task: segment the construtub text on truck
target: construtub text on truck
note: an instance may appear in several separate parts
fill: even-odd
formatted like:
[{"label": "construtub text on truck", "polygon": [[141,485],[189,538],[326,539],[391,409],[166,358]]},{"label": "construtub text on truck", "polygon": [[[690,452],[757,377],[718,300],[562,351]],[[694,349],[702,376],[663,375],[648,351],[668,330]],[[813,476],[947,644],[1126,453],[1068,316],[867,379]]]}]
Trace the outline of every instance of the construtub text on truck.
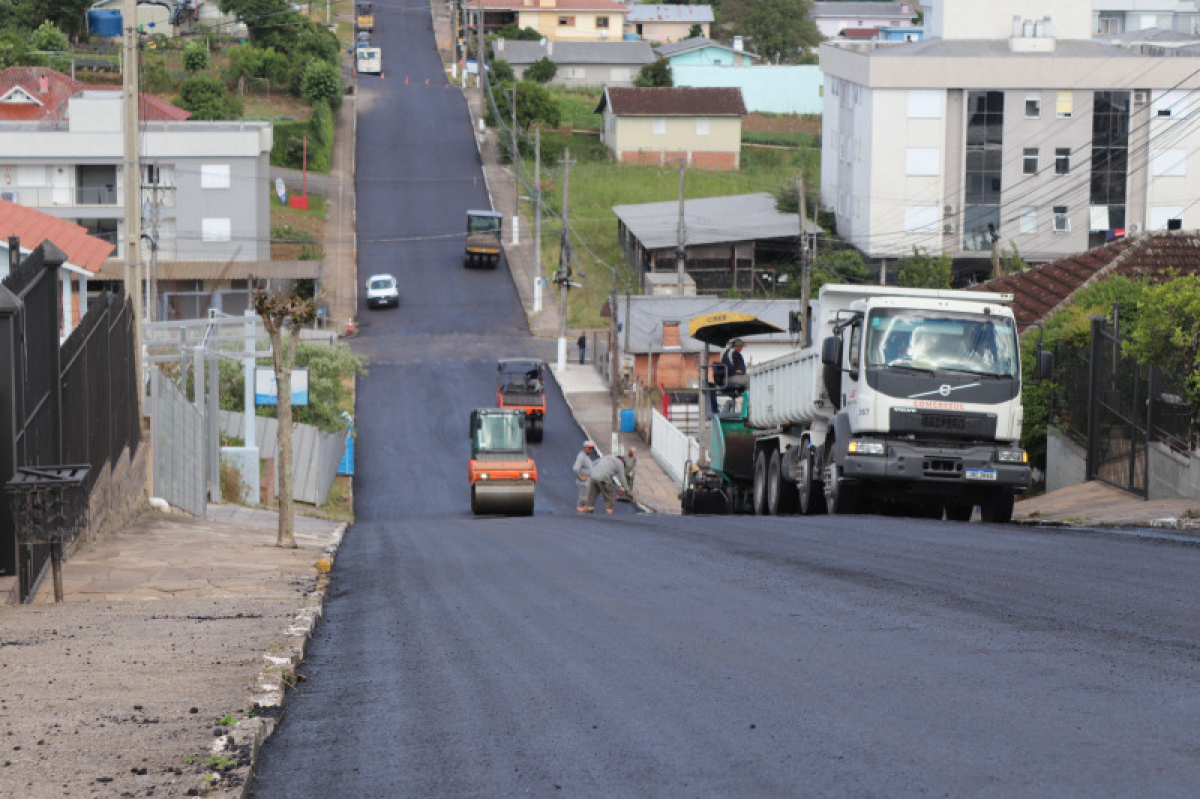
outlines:
[{"label": "construtub text on truck", "polygon": [[[1032,476],[1026,453],[1019,446],[1023,418],[1018,337],[1009,294],[870,286],[825,285],[808,310],[812,344],[750,368],[747,385],[739,400],[713,418],[710,461],[689,480],[698,490],[683,493],[683,512],[753,512],[761,514],[889,512],[893,514],[966,521],[977,504],[985,522],[1010,522],[1015,496],[1028,488]],[[1049,353],[1038,353],[1037,377],[1048,376],[1052,365]],[[714,329],[699,328],[691,333],[707,343],[717,340]]]}]

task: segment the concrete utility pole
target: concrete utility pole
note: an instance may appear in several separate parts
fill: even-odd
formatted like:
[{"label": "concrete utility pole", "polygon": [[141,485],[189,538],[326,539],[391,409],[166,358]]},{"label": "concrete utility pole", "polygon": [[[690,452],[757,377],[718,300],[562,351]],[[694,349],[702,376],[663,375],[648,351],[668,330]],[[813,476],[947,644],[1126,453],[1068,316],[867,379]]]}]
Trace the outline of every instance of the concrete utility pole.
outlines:
[{"label": "concrete utility pole", "polygon": [[802,285],[801,290],[800,325],[801,347],[809,346],[808,315],[811,287],[811,266],[808,256],[808,244],[806,202],[804,191],[803,177],[801,173],[797,178],[798,203],[800,232],[799,236],[800,248],[799,253]]},{"label": "concrete utility pole", "polygon": [[484,70],[484,44],[483,21],[483,9],[482,0],[479,0],[477,4],[477,56],[476,60],[477,66],[477,87],[483,90]]},{"label": "concrete utility pole", "polygon": [[560,312],[557,357],[557,369],[561,372],[565,369],[567,348],[566,329],[568,305],[567,301],[571,275],[571,251],[568,214],[569,200],[569,176],[571,161],[568,147],[564,152],[564,179],[563,200],[561,212],[561,223],[560,264],[557,280],[560,291]]},{"label": "concrete utility pole", "polygon": [[142,314],[141,307],[140,254],[141,222],[141,182],[138,139],[139,127],[138,33],[136,29],[137,0],[124,0],[122,13],[125,27],[123,75],[124,211],[124,281],[126,290],[132,300],[135,323],[135,346],[140,375]]},{"label": "concrete utility pole", "polygon": [[609,353],[610,389],[612,396],[612,402],[610,454],[619,454],[619,415],[618,408],[619,388],[618,373],[619,369],[617,339],[617,305],[619,290],[617,268],[612,267],[613,281],[609,304],[610,318]]},{"label": "concrete utility pole", "polygon": [[679,169],[679,191],[678,214],[677,245],[676,250],[677,286],[678,295],[683,296],[685,292],[686,252],[685,247],[685,226],[684,215],[685,211],[684,200],[685,176],[684,165],[681,161]]},{"label": "concrete utility pole", "polygon": [[533,309],[535,313],[542,311],[542,284],[541,273],[542,263],[541,220],[543,196],[542,198],[540,155],[540,127],[535,127],[535,161],[534,166],[535,200],[534,239],[535,253],[533,299]]},{"label": "concrete utility pole", "polygon": [[519,173],[519,159],[517,129],[517,112],[516,108],[517,90],[515,82],[511,89],[511,162],[514,178],[514,207],[512,221],[512,239],[511,244],[515,246],[519,245],[520,182]]}]

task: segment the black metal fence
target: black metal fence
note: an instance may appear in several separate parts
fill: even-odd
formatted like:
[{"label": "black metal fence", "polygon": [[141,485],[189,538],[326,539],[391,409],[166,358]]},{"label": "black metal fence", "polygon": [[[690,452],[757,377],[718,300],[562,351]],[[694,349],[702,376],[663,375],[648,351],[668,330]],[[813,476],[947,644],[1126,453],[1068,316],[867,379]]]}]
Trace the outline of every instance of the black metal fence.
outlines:
[{"label": "black metal fence", "polygon": [[[0,483],[6,484],[23,467],[48,467],[68,463],[89,465],[86,487],[89,492],[106,465],[113,466],[127,448],[132,458],[140,442],[133,314],[124,294],[106,294],[93,299],[83,320],[60,347],[61,316],[59,270],[64,258],[57,248],[38,247],[3,280],[0,290],[0,421],[7,433],[0,440]],[[49,546],[20,544],[8,497],[0,500],[0,575],[19,575],[21,598],[27,598],[49,561]]]},{"label": "black metal fence", "polygon": [[1087,456],[1087,479],[1098,479],[1144,496],[1148,495],[1148,450],[1150,442],[1161,442],[1181,453],[1192,452],[1197,442],[1192,406],[1183,399],[1182,376],[1166,375],[1123,354],[1118,326],[1098,317],[1093,317],[1090,344],[1086,350],[1061,346],[1056,349],[1055,391],[1052,418],[1066,436],[1084,448]]}]

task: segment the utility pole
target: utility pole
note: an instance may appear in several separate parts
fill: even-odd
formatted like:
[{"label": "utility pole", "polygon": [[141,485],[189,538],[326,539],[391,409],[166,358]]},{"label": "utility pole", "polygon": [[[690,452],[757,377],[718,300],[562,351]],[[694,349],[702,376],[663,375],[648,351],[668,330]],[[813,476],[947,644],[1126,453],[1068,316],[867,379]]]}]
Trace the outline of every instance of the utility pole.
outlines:
[{"label": "utility pole", "polygon": [[808,243],[806,201],[802,174],[797,174],[798,203],[800,231],[799,241],[800,245],[799,253],[801,272],[801,303],[800,314],[801,346],[806,348],[809,344],[808,315],[811,287],[811,266],[808,256]]},{"label": "utility pole", "polygon": [[126,290],[131,299],[135,324],[135,346],[140,375],[142,314],[140,268],[141,210],[141,183],[138,134],[139,128],[138,33],[136,29],[136,0],[123,0],[123,18],[125,27],[123,75],[124,213],[124,281]]},{"label": "utility pole", "polygon": [[482,0],[478,0],[477,7],[477,87],[481,90],[483,89],[484,71],[484,45],[483,22],[483,9]]},{"label": "utility pole", "polygon": [[540,160],[540,127],[535,127],[535,156],[534,171],[535,193],[535,217],[534,222],[535,230],[534,234],[535,256],[533,298],[533,310],[536,314],[542,310],[542,285],[541,278],[542,256],[541,227],[542,205],[541,169]]},{"label": "utility pole", "polygon": [[519,243],[520,182],[519,175],[519,159],[517,129],[517,112],[516,108],[517,90],[515,81],[511,89],[511,162],[514,178],[514,206],[512,222],[512,245],[516,247]]},{"label": "utility pole", "polygon": [[610,296],[609,305],[610,316],[609,353],[610,390],[612,397],[611,431],[610,454],[619,454],[619,417],[618,404],[619,392],[618,369],[617,326],[617,304],[619,290],[617,268],[613,267],[613,283]]},{"label": "utility pole", "polygon": [[560,266],[556,277],[560,292],[560,312],[557,357],[557,367],[560,373],[565,370],[567,345],[566,337],[567,305],[571,274],[571,246],[569,236],[568,208],[569,204],[569,175],[571,162],[569,148],[564,150],[564,185],[561,218]]},{"label": "utility pole", "polygon": [[685,179],[684,164],[681,160],[679,171],[678,227],[677,232],[676,263],[678,284],[677,289],[679,296],[684,296],[685,290],[686,254],[685,245],[685,223],[684,216],[685,210],[684,199]]},{"label": "utility pole", "polygon": [[158,162],[156,158],[153,163],[154,177],[152,189],[152,231],[150,265],[147,289],[148,321],[158,322],[157,287],[157,267],[159,244],[160,187],[161,180]]}]

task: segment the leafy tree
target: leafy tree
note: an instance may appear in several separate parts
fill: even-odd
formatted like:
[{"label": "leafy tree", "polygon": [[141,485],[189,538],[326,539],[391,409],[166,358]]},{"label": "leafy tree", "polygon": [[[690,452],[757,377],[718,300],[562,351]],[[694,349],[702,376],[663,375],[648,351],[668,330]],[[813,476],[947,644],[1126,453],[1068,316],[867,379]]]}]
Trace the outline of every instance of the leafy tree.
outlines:
[{"label": "leafy tree", "polygon": [[180,87],[180,95],[176,104],[192,113],[192,119],[205,120],[225,120],[238,119],[242,114],[241,104],[236,98],[230,95],[225,84],[215,77],[204,75],[196,75],[183,81]]},{"label": "leafy tree", "polygon": [[689,28],[688,38],[699,38],[704,36],[703,25],[696,23]]},{"label": "leafy tree", "polygon": [[487,63],[487,73],[489,78],[489,82],[495,85],[503,83],[512,83],[515,79],[515,73],[510,63],[505,60],[495,60]]},{"label": "leafy tree", "polygon": [[182,60],[184,68],[190,73],[195,73],[207,69],[209,61],[209,54],[207,48],[198,42],[194,42],[186,47],[182,54]]},{"label": "leafy tree", "polygon": [[866,265],[860,251],[847,247],[840,249],[832,249],[820,253],[814,263],[811,279],[811,295],[815,297],[818,289],[827,283],[863,284],[873,281],[876,276]]},{"label": "leafy tree", "polygon": [[899,261],[898,285],[903,287],[949,289],[951,280],[953,263],[949,255],[944,253],[936,258],[928,255],[914,247],[912,256]]},{"label": "leafy tree", "polygon": [[252,41],[276,38],[290,17],[299,17],[290,8],[288,0],[218,0],[218,6],[222,12],[237,15],[246,25]]},{"label": "leafy tree", "polygon": [[31,65],[30,61],[37,58],[30,55],[30,46],[27,38],[15,30],[7,30],[0,34],[0,68],[22,65]]},{"label": "leafy tree", "polygon": [[524,79],[531,80],[539,84],[547,84],[554,78],[557,72],[557,65],[548,57],[543,57],[529,66],[525,72]]},{"label": "leafy tree", "polygon": [[94,0],[0,0],[0,28],[7,28],[31,30],[43,23],[48,22],[68,36],[79,36],[85,32],[86,11],[94,4]]},{"label": "leafy tree", "polygon": [[1194,413],[1200,414],[1200,275],[1180,276],[1146,288],[1140,297],[1136,321],[1133,325],[1131,335],[1124,346],[1124,351],[1144,363],[1157,367],[1165,373],[1182,378],[1187,399],[1193,406]]},{"label": "leafy tree", "polygon": [[802,55],[805,50],[818,44],[822,37],[809,16],[812,4],[811,0],[733,0],[724,4],[722,8],[722,18],[724,22],[730,24],[735,32],[741,33],[752,41],[754,51],[772,61],[779,63],[795,63]]},{"label": "leafy tree", "polygon": [[302,80],[301,89],[301,96],[312,105],[320,101],[326,101],[332,107],[338,107],[342,99],[343,88],[339,69],[327,61],[312,59],[306,66]]},{"label": "leafy tree", "polygon": [[262,70],[263,55],[267,50],[257,48],[251,45],[245,45],[239,44],[226,48],[225,53],[228,63],[225,72],[225,76],[228,83],[232,84],[244,77],[248,78],[259,77]]},{"label": "leafy tree", "polygon": [[69,43],[66,35],[61,32],[52,22],[46,20],[31,34],[31,42],[35,50],[44,51],[63,52],[69,48]]},{"label": "leafy tree", "polygon": [[[525,128],[540,122],[550,127],[557,127],[561,121],[561,109],[548,89],[531,81],[521,81],[516,83],[516,113],[518,126]],[[511,117],[512,90],[510,85],[502,85],[494,91],[497,109],[506,123]]]},{"label": "leafy tree", "polygon": [[661,58],[642,67],[634,82],[636,87],[673,87],[673,78],[669,62],[666,58]]},{"label": "leafy tree", "polygon": [[272,355],[278,393],[277,416],[278,422],[278,529],[276,546],[286,548],[296,548],[294,533],[294,515],[292,445],[291,371],[295,363],[301,329],[312,324],[316,317],[317,307],[313,298],[300,298],[293,289],[290,293],[257,291],[253,294],[251,300],[254,310],[262,319],[272,347]]},{"label": "leafy tree", "polygon": [[304,20],[294,39],[294,46],[289,50],[297,57],[312,56],[336,66],[339,62],[339,45],[336,37],[331,31],[308,20]]},{"label": "leafy tree", "polygon": [[541,33],[535,29],[530,27],[520,28],[514,23],[508,23],[497,31],[496,37],[507,40],[532,41],[538,41],[543,38]]}]

